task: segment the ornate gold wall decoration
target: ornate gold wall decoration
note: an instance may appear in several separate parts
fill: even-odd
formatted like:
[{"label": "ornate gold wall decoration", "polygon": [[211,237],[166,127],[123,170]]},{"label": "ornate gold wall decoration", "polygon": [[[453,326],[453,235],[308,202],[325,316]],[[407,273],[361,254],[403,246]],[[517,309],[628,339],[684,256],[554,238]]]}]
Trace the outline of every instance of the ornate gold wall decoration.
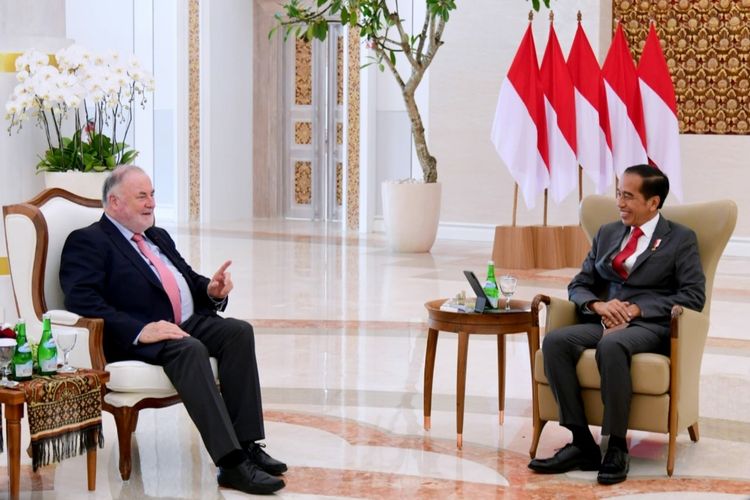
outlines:
[{"label": "ornate gold wall decoration", "polygon": [[304,205],[310,204],[312,200],[312,163],[309,161],[296,161],[294,171],[294,181],[295,201],[297,204]]},{"label": "ornate gold wall decoration", "polygon": [[300,105],[312,105],[312,44],[301,39],[295,39],[296,48],[295,53],[296,60],[295,63],[295,104]]},{"label": "ornate gold wall decoration", "polygon": [[344,99],[344,40],[342,35],[337,36],[337,97],[336,105],[343,105]]},{"label": "ornate gold wall decoration", "polygon": [[341,206],[343,202],[343,188],[342,190],[343,182],[343,162],[336,162],[336,183],[335,187],[336,195],[336,205]]},{"label": "ornate gold wall decoration", "polygon": [[200,0],[190,0],[188,6],[188,120],[189,124],[188,131],[188,169],[189,191],[188,211],[190,221],[197,221],[200,217],[200,61],[199,57],[200,49],[200,27],[199,20]]},{"label": "ornate gold wall decoration", "polygon": [[343,123],[341,122],[337,122],[336,125],[336,144],[341,145],[343,144]]},{"label": "ornate gold wall decoration", "polygon": [[640,56],[649,28],[649,20],[654,19],[675,87],[680,129],[681,133],[716,134],[750,134],[750,123],[748,115],[750,100],[750,0],[659,0],[655,1],[615,0],[613,4],[613,19],[621,19],[636,62]]},{"label": "ornate gold wall decoration", "polygon": [[347,196],[346,211],[346,226],[350,229],[357,229],[359,225],[359,177],[360,161],[359,157],[360,145],[359,137],[360,131],[360,42],[358,30],[349,28],[348,33],[348,51],[347,70],[348,74],[347,111],[348,115],[346,152],[347,158],[346,189]]},{"label": "ornate gold wall decoration", "polygon": [[295,143],[299,145],[308,145],[312,144],[312,122],[294,122],[295,134]]}]

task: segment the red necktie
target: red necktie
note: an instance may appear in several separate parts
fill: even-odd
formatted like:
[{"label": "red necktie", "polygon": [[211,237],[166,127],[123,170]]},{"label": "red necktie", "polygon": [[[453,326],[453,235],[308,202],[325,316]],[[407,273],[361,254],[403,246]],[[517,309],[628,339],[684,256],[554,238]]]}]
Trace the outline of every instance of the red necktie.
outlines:
[{"label": "red necktie", "polygon": [[613,269],[624,279],[628,278],[628,273],[624,267],[624,263],[629,257],[633,255],[636,249],[638,240],[644,233],[640,228],[636,226],[633,229],[629,240],[625,246],[614,258],[612,262]]},{"label": "red necktie", "polygon": [[181,302],[178,284],[174,275],[167,266],[158,256],[153,253],[144,240],[142,234],[134,234],[132,238],[141,252],[151,263],[157,271],[158,275],[171,303],[174,315],[175,323],[179,325],[181,321]]}]

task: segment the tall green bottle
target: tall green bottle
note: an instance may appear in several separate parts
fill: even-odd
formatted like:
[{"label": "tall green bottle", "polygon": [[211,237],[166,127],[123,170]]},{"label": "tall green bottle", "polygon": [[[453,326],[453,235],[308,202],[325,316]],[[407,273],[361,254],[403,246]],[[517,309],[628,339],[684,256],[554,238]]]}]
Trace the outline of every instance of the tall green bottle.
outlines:
[{"label": "tall green bottle", "polygon": [[493,309],[498,307],[499,294],[499,290],[495,276],[494,261],[488,261],[487,274],[487,278],[484,284],[483,289],[489,300],[490,304]]},{"label": "tall green bottle", "polygon": [[28,380],[32,378],[33,368],[33,361],[31,349],[26,336],[26,325],[24,319],[19,319],[15,327],[17,344],[12,359],[13,366],[12,373],[13,378],[18,381]]},{"label": "tall green bottle", "polygon": [[51,375],[57,373],[57,348],[51,333],[51,320],[49,314],[46,312],[43,316],[43,324],[42,335],[37,353],[40,374],[45,375]]}]

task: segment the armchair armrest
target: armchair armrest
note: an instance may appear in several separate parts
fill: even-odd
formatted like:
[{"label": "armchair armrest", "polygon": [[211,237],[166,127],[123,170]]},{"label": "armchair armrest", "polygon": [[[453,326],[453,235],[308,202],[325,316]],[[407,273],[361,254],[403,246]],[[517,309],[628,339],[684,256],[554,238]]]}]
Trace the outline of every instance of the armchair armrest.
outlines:
[{"label": "armchair armrest", "polygon": [[534,326],[539,327],[539,317],[541,310],[540,306],[542,303],[546,305],[546,312],[545,331],[549,331],[564,326],[575,324],[577,320],[576,308],[575,304],[567,300],[539,294],[532,300],[531,310],[534,322]]},{"label": "armchair armrest", "polygon": [[671,327],[670,376],[672,387],[672,398],[676,395],[679,402],[678,415],[680,426],[687,426],[697,422],[701,364],[709,326],[709,318],[706,314],[676,305],[672,309]]},{"label": "armchair armrest", "polygon": [[533,335],[537,335],[535,345],[540,346],[539,332],[540,330],[540,314],[542,310],[541,305],[544,304],[546,311],[545,332],[564,326],[575,324],[577,321],[576,308],[575,304],[567,300],[548,296],[541,294],[537,294],[532,301],[531,309],[533,325],[536,327]]},{"label": "armchair armrest", "polygon": [[106,365],[106,359],[104,355],[103,344],[103,332],[104,320],[100,318],[90,318],[80,317],[75,326],[88,329],[89,333],[89,352],[92,368],[99,370],[104,370]]}]

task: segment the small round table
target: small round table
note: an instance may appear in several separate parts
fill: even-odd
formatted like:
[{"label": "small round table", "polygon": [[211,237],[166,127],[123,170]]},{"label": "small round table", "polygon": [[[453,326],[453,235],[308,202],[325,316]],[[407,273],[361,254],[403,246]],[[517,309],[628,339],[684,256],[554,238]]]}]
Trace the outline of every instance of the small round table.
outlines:
[{"label": "small round table", "polygon": [[532,381],[534,368],[534,354],[538,348],[536,331],[529,302],[518,300],[510,301],[511,309],[508,311],[502,310],[480,313],[471,312],[465,313],[441,311],[440,307],[447,299],[440,299],[424,303],[428,313],[428,335],[425,360],[424,385],[424,429],[429,430],[431,426],[431,408],[433,377],[438,336],[439,331],[458,333],[457,376],[457,398],[456,402],[457,422],[457,448],[462,449],[462,442],[466,373],[469,335],[474,334],[486,334],[497,335],[498,357],[499,419],[500,425],[504,422],[505,392],[504,376],[505,372],[505,335],[513,333],[527,333]]}]

